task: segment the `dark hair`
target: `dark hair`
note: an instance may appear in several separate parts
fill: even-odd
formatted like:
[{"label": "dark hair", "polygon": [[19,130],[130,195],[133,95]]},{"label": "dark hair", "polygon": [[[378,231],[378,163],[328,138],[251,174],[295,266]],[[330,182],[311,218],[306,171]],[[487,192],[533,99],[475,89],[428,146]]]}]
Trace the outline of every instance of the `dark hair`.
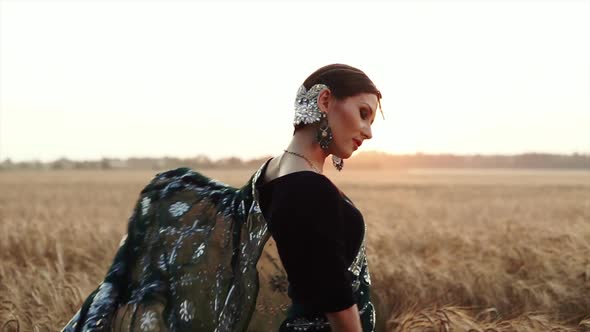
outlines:
[{"label": "dark hair", "polygon": [[[310,89],[314,84],[324,84],[328,86],[332,94],[335,98],[340,100],[363,93],[371,93],[376,95],[378,99],[378,106],[382,114],[380,101],[382,97],[381,93],[374,84],[364,72],[351,66],[343,64],[331,64],[320,68],[314,72],[304,81],[303,85],[306,89]],[[301,123],[295,126],[294,133],[299,129],[306,125]]]}]

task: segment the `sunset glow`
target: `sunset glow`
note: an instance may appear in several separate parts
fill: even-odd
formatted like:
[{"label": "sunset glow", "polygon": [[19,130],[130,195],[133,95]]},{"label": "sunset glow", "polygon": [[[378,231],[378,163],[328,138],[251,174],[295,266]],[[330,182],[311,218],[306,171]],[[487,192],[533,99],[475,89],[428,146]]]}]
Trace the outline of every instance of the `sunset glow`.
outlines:
[{"label": "sunset glow", "polygon": [[288,143],[292,134],[293,98],[301,82],[318,67],[335,62],[351,64],[367,72],[382,92],[385,121],[378,113],[373,129],[373,138],[358,151],[377,150],[393,153],[521,153],[534,151],[556,153],[590,153],[590,1],[497,1],[287,2],[111,1],[0,1],[0,160],[51,160],[62,157],[77,159],[110,157],[161,156],[187,157],[203,154],[216,158],[233,155],[246,158],[278,154]]}]

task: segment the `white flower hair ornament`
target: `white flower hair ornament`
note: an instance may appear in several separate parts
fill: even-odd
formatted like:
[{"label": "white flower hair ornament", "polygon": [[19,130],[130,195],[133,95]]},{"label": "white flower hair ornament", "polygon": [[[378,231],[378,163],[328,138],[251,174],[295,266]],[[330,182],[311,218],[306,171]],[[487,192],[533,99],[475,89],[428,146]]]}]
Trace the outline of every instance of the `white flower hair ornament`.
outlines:
[{"label": "white flower hair ornament", "polygon": [[318,97],[321,91],[325,89],[330,89],[325,84],[314,84],[308,91],[302,84],[298,90],[294,104],[295,108],[295,114],[293,124],[297,125],[302,123],[307,124],[318,122],[321,120],[321,112],[318,106]]}]

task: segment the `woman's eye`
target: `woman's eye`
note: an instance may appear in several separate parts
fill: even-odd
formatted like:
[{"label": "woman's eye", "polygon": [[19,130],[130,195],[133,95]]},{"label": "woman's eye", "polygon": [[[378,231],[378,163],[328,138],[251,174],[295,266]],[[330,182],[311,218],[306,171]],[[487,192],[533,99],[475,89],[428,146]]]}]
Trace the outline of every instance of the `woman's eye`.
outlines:
[{"label": "woman's eye", "polygon": [[361,110],[360,113],[362,119],[365,119],[367,116],[367,111],[365,110]]}]

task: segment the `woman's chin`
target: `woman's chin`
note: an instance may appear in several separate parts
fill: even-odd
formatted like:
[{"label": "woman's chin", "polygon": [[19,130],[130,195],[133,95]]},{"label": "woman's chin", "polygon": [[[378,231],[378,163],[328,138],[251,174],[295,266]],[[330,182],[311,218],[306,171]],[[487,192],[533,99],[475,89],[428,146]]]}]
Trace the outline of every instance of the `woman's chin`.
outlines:
[{"label": "woman's chin", "polygon": [[354,150],[350,150],[342,153],[336,154],[334,155],[340,157],[342,159],[347,159],[351,157]]}]

